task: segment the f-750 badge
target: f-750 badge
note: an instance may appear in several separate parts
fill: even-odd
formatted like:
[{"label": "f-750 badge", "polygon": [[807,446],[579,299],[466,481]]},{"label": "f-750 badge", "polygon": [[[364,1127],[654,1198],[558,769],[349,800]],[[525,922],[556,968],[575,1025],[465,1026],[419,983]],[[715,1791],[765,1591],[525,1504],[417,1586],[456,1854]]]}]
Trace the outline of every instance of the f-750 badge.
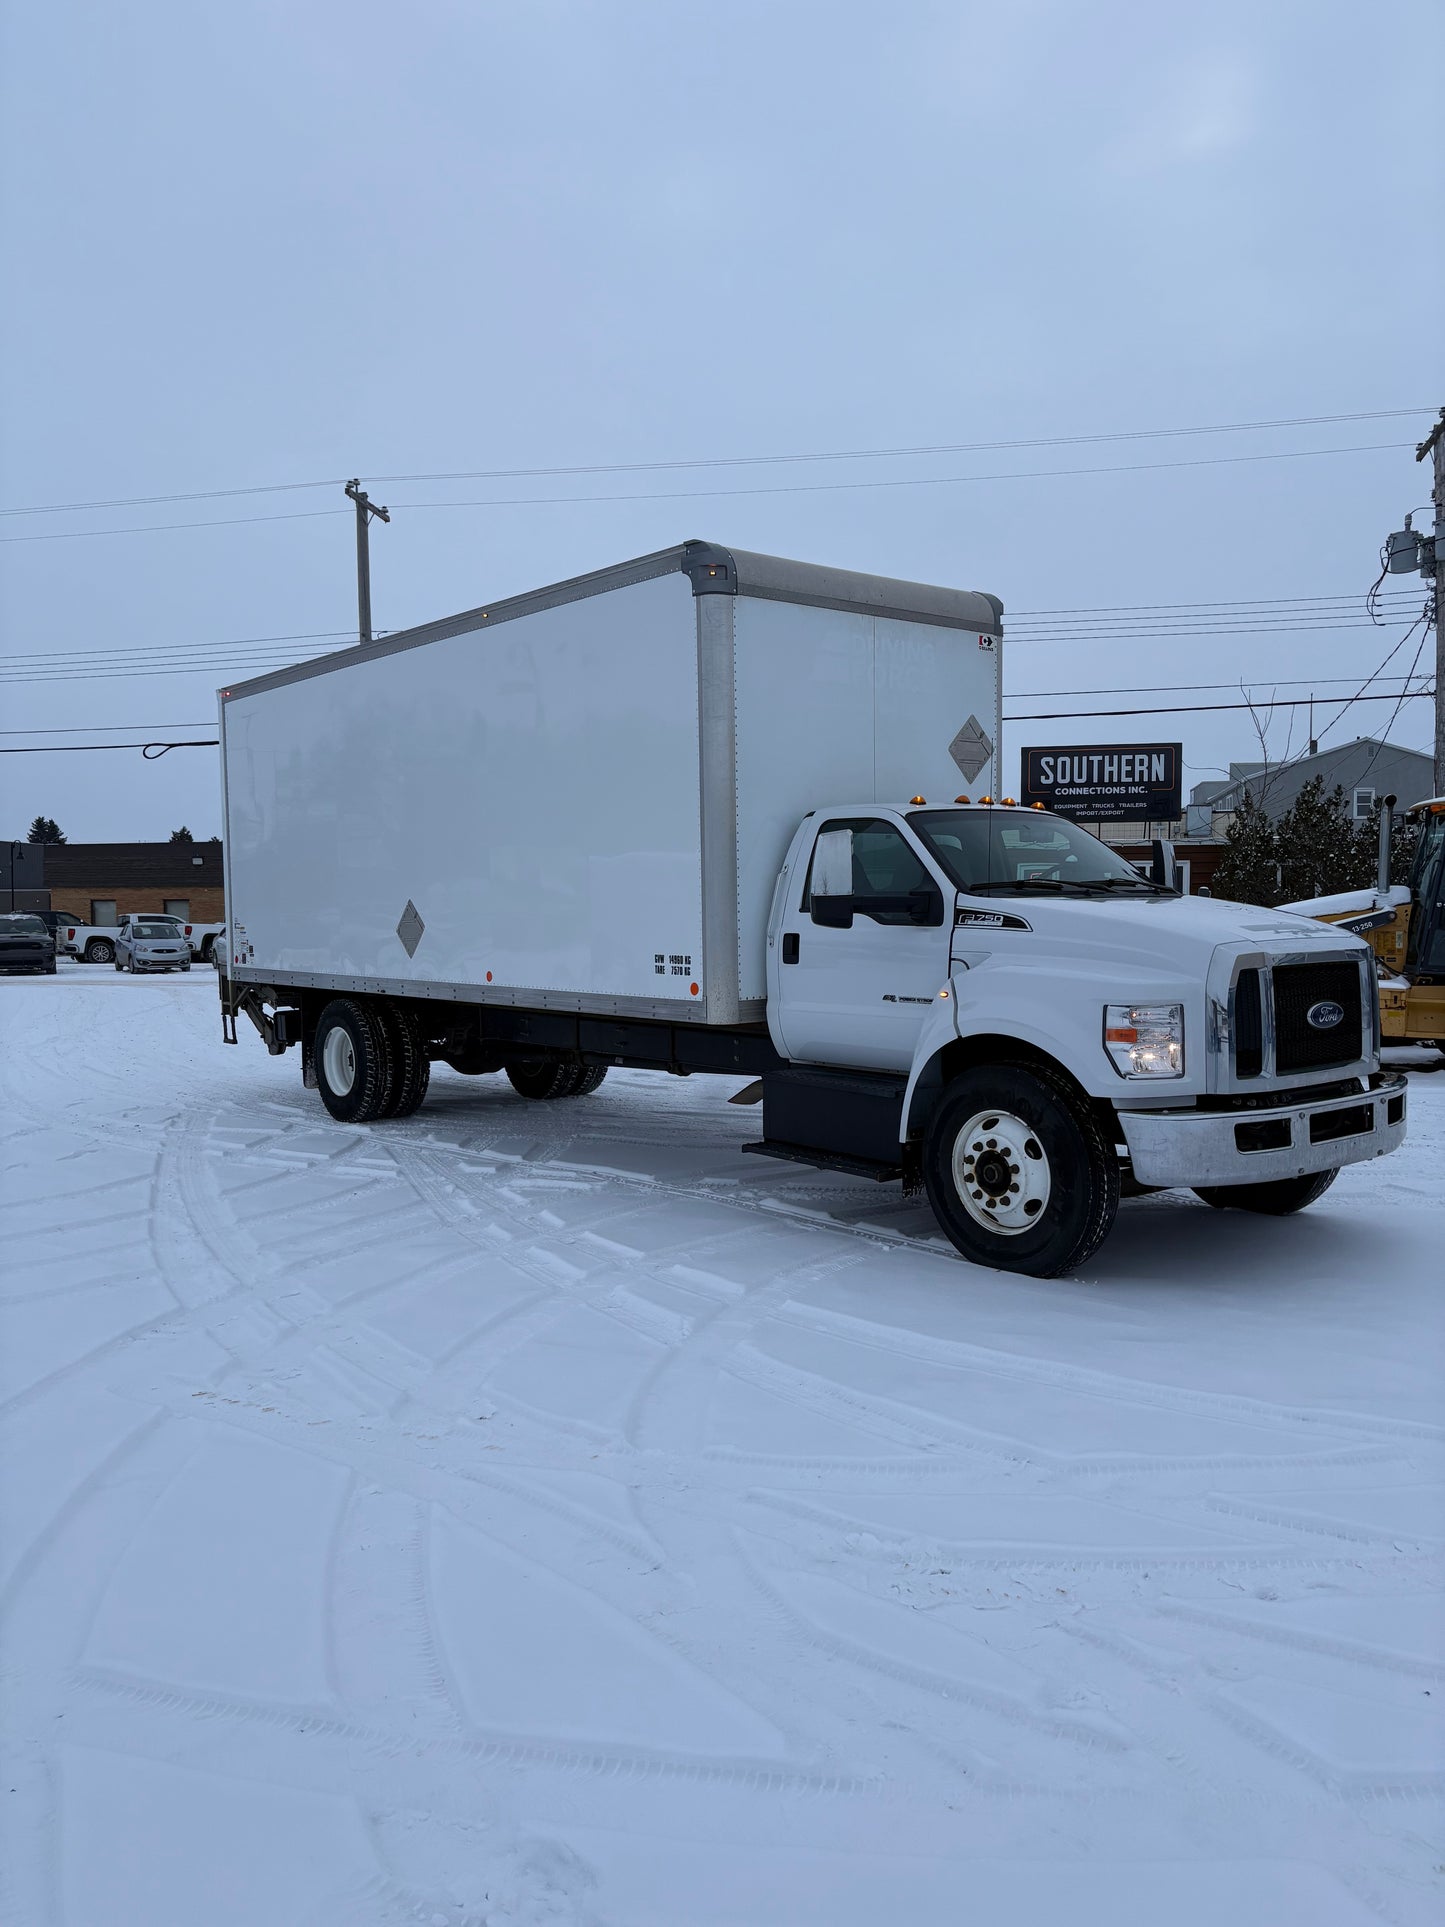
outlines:
[{"label": "f-750 badge", "polygon": [[976,909],[960,908],[955,914],[955,928],[975,928],[1008,929],[1030,931],[1032,927],[1023,917],[1008,913]]}]

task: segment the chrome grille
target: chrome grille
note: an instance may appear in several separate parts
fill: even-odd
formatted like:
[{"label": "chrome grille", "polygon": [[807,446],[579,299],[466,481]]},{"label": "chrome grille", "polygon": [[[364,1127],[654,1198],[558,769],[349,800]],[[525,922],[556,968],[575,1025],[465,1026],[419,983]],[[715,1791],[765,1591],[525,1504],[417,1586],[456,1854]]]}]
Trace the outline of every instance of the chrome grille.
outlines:
[{"label": "chrome grille", "polygon": [[[1351,960],[1279,965],[1273,971],[1275,1018],[1275,1071],[1281,1075],[1358,1062],[1363,1051],[1360,965]],[[1317,1028],[1309,1022],[1309,1012],[1334,1004],[1344,1012],[1339,1022],[1326,1028]]]}]

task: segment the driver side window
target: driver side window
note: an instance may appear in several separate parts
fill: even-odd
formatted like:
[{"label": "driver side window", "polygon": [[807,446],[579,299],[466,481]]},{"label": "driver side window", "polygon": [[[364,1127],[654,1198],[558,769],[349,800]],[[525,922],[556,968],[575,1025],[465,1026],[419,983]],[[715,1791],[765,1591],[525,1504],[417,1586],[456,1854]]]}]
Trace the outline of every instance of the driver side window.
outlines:
[{"label": "driver side window", "polygon": [[[820,825],[819,835],[828,831],[851,830],[853,841],[852,888],[855,914],[867,915],[880,924],[907,925],[915,920],[907,909],[869,909],[869,897],[895,898],[917,890],[936,890],[935,879],[895,825],[883,819],[832,819]],[[800,907],[805,913],[811,909],[812,860]]]}]

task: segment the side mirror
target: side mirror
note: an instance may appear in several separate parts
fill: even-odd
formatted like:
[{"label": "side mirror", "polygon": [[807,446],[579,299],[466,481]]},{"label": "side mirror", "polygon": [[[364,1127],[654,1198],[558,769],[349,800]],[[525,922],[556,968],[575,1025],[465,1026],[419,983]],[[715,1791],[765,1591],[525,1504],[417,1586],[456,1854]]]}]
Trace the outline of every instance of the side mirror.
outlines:
[{"label": "side mirror", "polygon": [[1177,861],[1172,841],[1155,838],[1151,847],[1150,876],[1152,881],[1176,892],[1179,886]]}]

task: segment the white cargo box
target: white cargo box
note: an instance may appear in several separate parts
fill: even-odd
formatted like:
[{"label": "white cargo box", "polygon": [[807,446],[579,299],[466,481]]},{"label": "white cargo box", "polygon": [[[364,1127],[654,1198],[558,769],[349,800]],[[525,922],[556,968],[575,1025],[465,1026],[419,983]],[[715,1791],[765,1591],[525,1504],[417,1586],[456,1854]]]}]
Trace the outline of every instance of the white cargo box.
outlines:
[{"label": "white cargo box", "polygon": [[818,567],[692,543],[257,678],[220,693],[229,969],[240,980],[733,1025],[762,1017],[767,923],[775,880],[798,820],[820,804],[949,800],[997,789],[1002,609],[993,597]]}]

